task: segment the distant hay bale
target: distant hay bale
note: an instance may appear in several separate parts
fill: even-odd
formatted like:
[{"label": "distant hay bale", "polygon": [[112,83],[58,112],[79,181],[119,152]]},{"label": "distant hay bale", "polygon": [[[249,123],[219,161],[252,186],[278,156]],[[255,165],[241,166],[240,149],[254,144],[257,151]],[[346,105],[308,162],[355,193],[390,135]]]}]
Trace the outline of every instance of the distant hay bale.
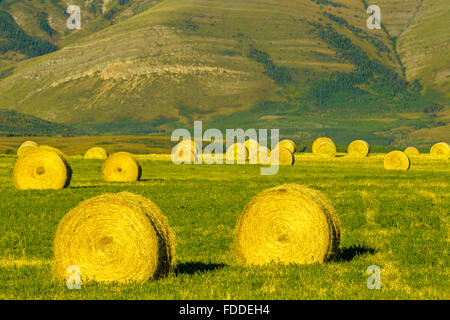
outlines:
[{"label": "distant hay bale", "polygon": [[84,159],[95,159],[104,160],[108,158],[108,153],[104,148],[100,147],[94,147],[87,150],[84,156]]},{"label": "distant hay bale", "polygon": [[240,143],[235,143],[228,148],[226,152],[226,159],[227,163],[233,163],[237,162],[238,163],[245,163],[245,161],[249,159],[249,153],[247,149],[244,144]]},{"label": "distant hay bale", "polygon": [[405,171],[409,170],[410,166],[410,160],[408,156],[404,153],[400,151],[393,151],[389,153],[384,157],[384,168],[388,170],[401,170]]},{"label": "distant hay bale", "polygon": [[419,156],[420,154],[419,150],[417,148],[413,147],[407,147],[404,151],[405,154],[409,157]]},{"label": "distant hay bale", "polygon": [[271,153],[270,149],[264,146],[258,146],[258,149],[254,150],[253,152],[249,152],[249,163],[252,164],[257,164],[266,165],[270,164],[270,161]]},{"label": "distant hay bale", "polygon": [[34,190],[57,189],[61,189],[67,187],[70,183],[72,175],[72,170],[70,164],[58,153],[52,150],[40,147],[34,147],[33,149],[26,152],[19,156],[15,164],[13,172],[13,178],[14,186],[20,190]]},{"label": "distant hay bale", "polygon": [[104,181],[109,182],[133,182],[138,181],[141,177],[142,171],[142,167],[138,160],[131,154],[127,152],[118,152],[111,155],[107,158],[103,164],[102,169],[102,176]]},{"label": "distant hay bale", "polygon": [[59,279],[65,280],[70,275],[66,273],[68,267],[74,265],[80,268],[82,281],[111,282],[123,283],[128,282],[143,282],[153,278],[159,278],[168,274],[173,270],[175,262],[175,239],[167,219],[157,205],[150,200],[141,196],[126,192],[112,194],[105,194],[84,201],[68,212],[59,224],[54,241],[54,255],[55,259],[54,274]]},{"label": "distant hay bale", "polygon": [[286,264],[305,264],[328,261],[334,257],[338,249],[341,235],[339,218],[331,205],[324,195],[317,191],[303,186],[292,184],[288,184],[265,190],[256,196],[247,204],[238,220],[235,232],[235,239],[234,252],[239,262],[244,265],[264,265],[272,262]]},{"label": "distant hay bale", "polygon": [[26,141],[21,144],[22,145],[18,148],[17,153],[17,154],[19,157],[22,153],[32,149],[38,147],[38,144],[36,142],[32,141]]},{"label": "distant hay bale", "polygon": [[328,159],[333,158],[336,156],[336,147],[333,141],[328,141],[326,140],[319,143],[315,146],[315,149],[314,154],[317,156]]},{"label": "distant hay bale", "polygon": [[186,153],[192,152],[197,155],[198,154],[200,153],[200,147],[198,143],[195,140],[191,139],[184,139],[176,145],[176,153],[183,151]]},{"label": "distant hay bale", "polygon": [[312,147],[312,153],[314,154],[316,153],[316,149],[320,143],[327,141],[333,143],[332,139],[331,139],[327,137],[320,137],[318,138],[313,142]]},{"label": "distant hay bale", "polygon": [[289,166],[294,164],[295,160],[295,158],[293,154],[287,149],[283,147],[278,147],[278,146],[273,150],[271,151],[270,156],[270,164],[272,165],[276,165]]},{"label": "distant hay bale", "polygon": [[177,148],[176,151],[171,154],[171,156],[172,162],[176,163],[180,163],[191,164],[196,163],[198,160],[198,156],[189,148]]},{"label": "distant hay bale", "polygon": [[439,142],[441,143],[437,143],[431,147],[430,152],[431,156],[433,159],[437,159],[446,160],[450,158],[450,145],[444,142]]},{"label": "distant hay bale", "polygon": [[259,143],[255,140],[253,139],[249,139],[245,141],[245,144],[244,144],[250,154],[257,151],[259,147]]},{"label": "distant hay bale", "polygon": [[366,141],[362,140],[356,140],[352,142],[351,142],[348,147],[348,154],[350,157],[361,158],[366,157],[369,153],[370,149],[369,145]]},{"label": "distant hay bale", "polygon": [[285,139],[281,141],[278,144],[279,147],[283,147],[287,149],[293,154],[295,154],[296,150],[296,146],[295,142],[289,139]]}]

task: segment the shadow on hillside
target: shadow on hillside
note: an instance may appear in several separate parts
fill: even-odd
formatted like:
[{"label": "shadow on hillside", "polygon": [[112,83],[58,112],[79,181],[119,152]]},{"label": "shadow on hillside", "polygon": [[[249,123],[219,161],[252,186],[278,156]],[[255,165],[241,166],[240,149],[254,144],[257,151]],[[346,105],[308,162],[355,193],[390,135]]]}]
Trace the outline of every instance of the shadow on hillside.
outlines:
[{"label": "shadow on hillside", "polygon": [[176,275],[177,274],[190,274],[203,273],[220,269],[226,266],[225,264],[206,263],[200,262],[185,262],[187,263],[182,263],[178,264],[175,270]]},{"label": "shadow on hillside", "polygon": [[339,249],[337,255],[334,260],[334,261],[339,262],[348,262],[354,259],[355,257],[366,254],[373,254],[376,252],[375,249],[363,246],[351,246],[351,247]]}]

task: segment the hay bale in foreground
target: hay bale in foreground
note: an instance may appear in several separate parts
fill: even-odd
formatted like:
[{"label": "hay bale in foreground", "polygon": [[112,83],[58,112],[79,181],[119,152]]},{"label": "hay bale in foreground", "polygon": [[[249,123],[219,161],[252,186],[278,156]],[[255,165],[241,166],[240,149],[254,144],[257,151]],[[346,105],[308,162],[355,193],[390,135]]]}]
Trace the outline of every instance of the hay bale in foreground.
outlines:
[{"label": "hay bale in foreground", "polygon": [[107,158],[103,164],[102,169],[102,176],[105,182],[133,182],[137,181],[141,178],[142,172],[142,167],[138,160],[131,154],[127,152],[118,152],[111,155]]},{"label": "hay bale in foreground", "polygon": [[245,265],[262,265],[274,262],[285,264],[295,263],[300,264],[307,264],[317,262],[321,263],[331,259],[337,252],[341,234],[338,216],[329,202],[324,195],[317,191],[306,187],[294,184],[287,184],[263,191],[251,200],[244,209],[237,223],[235,234],[234,252],[239,262]]},{"label": "hay bale in foreground", "polygon": [[278,147],[278,145],[275,149],[270,152],[270,164],[272,165],[276,165],[289,166],[294,164],[295,160],[295,158],[293,154],[287,149],[283,147]]},{"label": "hay bale in foreground", "polygon": [[59,149],[48,145],[41,145],[40,148],[55,152],[61,157],[68,163],[70,163],[69,160],[68,156],[63,152]]},{"label": "hay bale in foreground", "polygon": [[369,145],[366,141],[362,140],[355,140],[350,143],[347,151],[349,156],[352,157],[357,158],[361,158],[366,157],[369,153],[370,149]]},{"label": "hay bale in foreground", "polygon": [[405,171],[409,170],[410,166],[410,160],[408,156],[404,153],[400,151],[393,151],[389,153],[384,157],[384,168],[388,170],[401,170]]},{"label": "hay bale in foreground", "polygon": [[40,147],[36,147],[19,156],[15,164],[13,172],[13,178],[14,186],[20,190],[34,190],[57,189],[61,189],[67,187],[70,183],[72,175],[72,170],[69,163],[55,151]]},{"label": "hay bale in foreground", "polygon": [[433,159],[437,159],[446,160],[450,158],[450,145],[444,142],[439,142],[441,143],[437,143],[431,147],[430,152],[430,154]]},{"label": "hay bale in foreground", "polygon": [[419,150],[417,148],[413,147],[407,147],[404,151],[405,154],[409,157],[419,156],[420,154]]},{"label": "hay bale in foreground", "polygon": [[21,144],[21,145],[17,150],[17,155],[19,156],[23,153],[27,151],[31,150],[38,147],[38,145],[36,142],[32,141],[26,141]]},{"label": "hay bale in foreground", "polygon": [[84,159],[95,159],[104,160],[108,158],[108,153],[104,148],[100,147],[94,147],[87,150],[84,156]]},{"label": "hay bale in foreground", "polygon": [[69,211],[59,224],[54,241],[54,254],[55,258],[54,273],[57,278],[65,280],[69,275],[65,272],[69,266],[75,265],[80,268],[82,281],[113,282],[141,282],[154,278],[158,278],[166,275],[172,271],[175,263],[175,239],[167,219],[157,205],[150,200],[141,196],[126,192],[112,194],[106,194],[86,200],[73,209]]},{"label": "hay bale in foreground", "polygon": [[334,158],[336,155],[336,147],[333,141],[323,141],[318,144],[315,147],[314,155],[318,156],[322,158],[328,158],[326,159]]},{"label": "hay bale in foreground", "polygon": [[296,146],[295,142],[289,139],[285,139],[281,141],[280,141],[277,146],[279,147],[283,147],[287,149],[293,154],[295,154],[296,150]]},{"label": "hay bale in foreground", "polygon": [[320,137],[316,139],[315,139],[312,145],[312,153],[315,154],[316,152],[317,147],[320,143],[325,142],[329,142],[334,143],[331,138],[325,137]]},{"label": "hay bale in foreground", "polygon": [[229,147],[226,152],[226,162],[229,163],[245,163],[245,161],[249,159],[249,152],[243,143],[235,143]]}]

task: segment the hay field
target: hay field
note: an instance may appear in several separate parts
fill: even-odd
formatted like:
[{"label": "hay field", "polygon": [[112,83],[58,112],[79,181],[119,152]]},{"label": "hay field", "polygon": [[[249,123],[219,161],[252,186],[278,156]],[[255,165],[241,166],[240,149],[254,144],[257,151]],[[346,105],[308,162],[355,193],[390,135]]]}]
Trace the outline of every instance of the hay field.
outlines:
[{"label": "hay field", "polygon": [[[282,167],[276,176],[261,176],[258,165],[175,165],[170,162],[170,155],[138,156],[143,166],[142,182],[105,184],[100,177],[101,160],[83,160],[81,156],[70,156],[74,177],[69,188],[56,191],[18,191],[13,186],[11,177],[15,156],[0,156],[0,299],[294,299],[450,299],[448,254],[450,195],[450,167],[448,161],[432,160],[427,154],[413,159],[409,172],[387,171],[383,168],[383,154],[372,155],[364,159],[341,157],[331,160],[319,160],[308,154],[297,155],[294,167]],[[165,278],[140,284],[113,285],[83,284],[81,290],[69,290],[64,283],[52,279],[53,250],[52,246],[58,223],[67,212],[84,200],[104,193],[127,191],[148,197],[157,204],[168,218],[176,237],[176,258],[178,265],[174,274]],[[245,205],[261,190],[285,183],[297,183],[306,185],[324,193],[333,204],[341,220],[342,240],[338,257],[330,263],[301,266],[269,266],[248,268],[239,266],[232,254],[233,232],[238,218]],[[366,286],[367,276],[365,272],[369,265],[381,266],[382,290],[369,290]]]}]

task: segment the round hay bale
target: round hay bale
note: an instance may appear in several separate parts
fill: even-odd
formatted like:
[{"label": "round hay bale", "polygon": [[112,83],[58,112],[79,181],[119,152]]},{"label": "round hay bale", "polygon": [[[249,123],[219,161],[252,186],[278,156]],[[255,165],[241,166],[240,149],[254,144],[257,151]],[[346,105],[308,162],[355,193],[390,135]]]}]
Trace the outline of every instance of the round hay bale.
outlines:
[{"label": "round hay bale", "polygon": [[58,149],[54,147],[47,145],[41,145],[40,148],[55,152],[61,157],[68,163],[69,163],[69,159],[67,155],[65,153]]},{"label": "round hay bale", "polygon": [[431,147],[430,152],[431,156],[433,159],[437,159],[446,160],[450,158],[450,145],[444,142],[439,142],[441,143],[437,143]]},{"label": "round hay bale", "polygon": [[407,147],[404,151],[405,154],[409,157],[419,156],[420,154],[419,150],[417,148],[413,147]]},{"label": "round hay bale", "polygon": [[259,144],[256,140],[250,139],[249,139],[245,141],[245,146],[250,154],[257,152],[258,148],[259,148]]},{"label": "round hay bale", "polygon": [[280,147],[276,147],[275,149],[271,151],[270,156],[270,164],[273,165],[280,165],[289,166],[294,164],[295,160],[295,158],[293,154],[287,149],[283,147],[279,148]]},{"label": "round hay bale", "polygon": [[18,148],[17,153],[17,154],[19,157],[22,153],[32,149],[38,147],[38,144],[36,142],[32,141],[26,141],[21,144],[22,145]]},{"label": "round hay bale", "polygon": [[192,152],[197,155],[200,151],[200,148],[198,144],[192,139],[184,139],[176,145],[176,153],[183,151],[186,153]]},{"label": "round hay bale", "polygon": [[271,153],[270,149],[264,146],[259,146],[258,149],[253,151],[254,152],[249,152],[249,163],[252,164],[257,164],[266,165],[270,164],[270,161]]},{"label": "round hay bale", "polygon": [[389,153],[384,157],[384,168],[388,170],[401,170],[405,171],[409,170],[410,166],[410,160],[408,156],[404,153],[400,151],[393,151]]},{"label": "round hay bale", "polygon": [[174,153],[171,154],[171,156],[172,162],[177,163],[185,163],[190,164],[195,163],[199,160],[198,159],[197,155],[189,148],[177,148]]},{"label": "round hay bale", "polygon": [[243,162],[244,162],[249,159],[249,152],[245,145],[241,143],[235,143],[228,148],[226,152],[226,158],[227,162],[231,162],[233,163],[237,161],[238,163]]},{"label": "round hay bale", "polygon": [[326,159],[334,158],[336,155],[336,147],[334,143],[329,141],[322,141],[315,147],[315,151],[314,154],[323,158],[328,158]]},{"label": "round hay bale", "polygon": [[312,152],[313,154],[316,153],[316,149],[319,144],[326,141],[331,142],[333,143],[332,139],[327,137],[321,137],[317,138],[313,143],[312,146]]},{"label": "round hay bale", "polygon": [[138,181],[141,177],[142,171],[142,167],[138,160],[131,154],[127,152],[118,152],[111,155],[107,158],[103,164],[102,169],[102,176],[105,182],[133,182]]},{"label": "round hay bale", "polygon": [[295,154],[296,150],[296,145],[294,141],[287,139],[280,141],[277,146],[279,147],[283,147],[287,149],[293,154]]},{"label": "round hay bale", "polygon": [[292,184],[287,184],[263,191],[251,200],[244,209],[237,223],[235,234],[234,252],[239,262],[245,265],[262,265],[274,262],[285,264],[295,263],[300,264],[307,264],[317,262],[321,263],[334,257],[339,246],[341,233],[339,218],[326,197],[319,192],[303,186]]},{"label": "round hay bale", "polygon": [[68,212],[59,224],[54,241],[54,254],[55,258],[54,273],[57,278],[65,280],[69,276],[66,272],[68,267],[74,265],[80,268],[82,281],[111,282],[143,282],[149,279],[165,276],[172,271],[175,263],[175,239],[166,217],[152,201],[141,196],[126,192],[112,194],[105,194],[84,201]]},{"label": "round hay bale", "polygon": [[366,141],[362,140],[356,140],[352,142],[351,142],[348,147],[348,154],[350,157],[361,158],[366,157],[369,153],[370,149],[369,145]]},{"label": "round hay bale", "polygon": [[108,158],[108,153],[104,148],[100,147],[93,147],[86,151],[85,156],[84,154],[84,159],[95,159],[104,160]]},{"label": "round hay bale", "polygon": [[14,186],[20,190],[33,190],[56,189],[61,189],[67,187],[70,183],[72,175],[72,170],[69,163],[57,153],[57,152],[40,147],[34,148],[26,152],[19,156],[15,164],[13,172],[13,178]]}]

